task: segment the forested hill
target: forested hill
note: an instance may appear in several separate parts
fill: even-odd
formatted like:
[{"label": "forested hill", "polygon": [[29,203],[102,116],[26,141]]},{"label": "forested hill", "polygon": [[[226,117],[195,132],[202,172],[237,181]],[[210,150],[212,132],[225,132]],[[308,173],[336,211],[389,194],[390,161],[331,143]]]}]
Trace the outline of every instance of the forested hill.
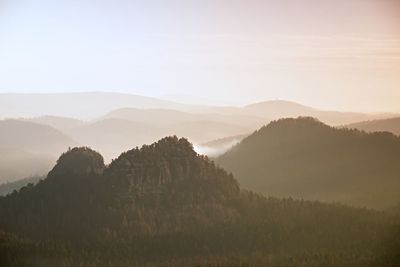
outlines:
[{"label": "forested hill", "polygon": [[[203,224],[207,221],[211,223],[228,220],[235,215],[227,203],[239,197],[239,187],[235,180],[223,170],[215,167],[213,163],[195,153],[187,140],[172,137],[161,140],[157,143],[124,153],[106,168],[101,155],[88,148],[75,148],[63,154],[47,178],[36,185],[23,188],[20,192],[12,194],[0,201],[0,227],[20,233],[30,238],[39,239],[55,236],[59,238],[72,238],[75,234],[77,239],[82,234],[95,231],[94,235],[116,229],[132,236],[147,232],[152,233],[169,230],[164,228],[170,225],[171,229],[193,227],[197,220]],[[115,214],[109,210],[115,210],[121,220],[113,218]],[[32,216],[27,222],[27,216]]]},{"label": "forested hill", "polygon": [[367,133],[352,129],[339,129],[328,126],[312,118],[300,118],[294,119],[283,119],[275,121],[255,132],[225,154],[218,158],[217,162],[228,171],[232,172],[244,187],[267,195],[283,197],[289,197],[338,202],[354,205],[378,208],[386,208],[400,202],[398,191],[400,187],[400,138],[388,133]]},{"label": "forested hill", "polygon": [[396,266],[396,244],[389,239],[397,225],[389,216],[379,212],[336,205],[286,199],[265,198],[250,192],[242,191],[233,177],[205,157],[197,155],[188,140],[169,136],[154,144],[125,152],[108,166],[104,165],[102,156],[89,148],[74,148],[61,155],[56,165],[44,180],[35,185],[30,185],[5,197],[0,197],[0,266],[272,266]]}]

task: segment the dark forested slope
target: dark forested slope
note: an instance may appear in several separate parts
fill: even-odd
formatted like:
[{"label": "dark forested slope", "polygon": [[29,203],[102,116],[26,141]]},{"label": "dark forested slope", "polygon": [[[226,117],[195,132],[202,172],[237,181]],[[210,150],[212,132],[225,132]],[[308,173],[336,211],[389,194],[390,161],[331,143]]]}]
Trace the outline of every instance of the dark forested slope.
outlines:
[{"label": "dark forested slope", "polygon": [[235,179],[208,159],[195,153],[191,144],[185,139],[167,137],[154,144],[123,153],[108,166],[104,165],[102,156],[89,148],[74,148],[63,154],[47,178],[35,185],[31,185],[0,199],[0,229],[4,231],[0,233],[0,266],[272,266],[373,266],[385,256],[387,266],[395,266],[394,256],[386,246],[386,235],[391,234],[396,224],[384,213],[335,205],[287,199],[265,198],[247,191],[241,191]]},{"label": "dark forested slope", "polygon": [[341,129],[333,128],[311,118],[299,118],[297,119],[283,119],[275,121],[255,132],[225,154],[218,158],[217,162],[227,170],[232,172],[244,187],[269,195],[331,201],[377,208],[385,208],[400,202],[400,138],[388,133],[374,133],[368,134],[357,130]]},{"label": "dark forested slope", "polygon": [[50,237],[69,238],[77,237],[84,233],[103,234],[113,232],[126,232],[123,236],[132,235],[132,236],[174,231],[230,221],[237,217],[237,212],[230,206],[238,199],[240,190],[236,181],[222,169],[216,168],[212,162],[194,152],[191,145],[186,139],[166,138],[150,146],[144,146],[140,149],[134,149],[123,154],[115,160],[106,168],[101,155],[88,148],[75,148],[62,155],[48,177],[34,186],[29,186],[0,200],[0,225],[12,232],[22,233],[29,238],[46,239]]}]

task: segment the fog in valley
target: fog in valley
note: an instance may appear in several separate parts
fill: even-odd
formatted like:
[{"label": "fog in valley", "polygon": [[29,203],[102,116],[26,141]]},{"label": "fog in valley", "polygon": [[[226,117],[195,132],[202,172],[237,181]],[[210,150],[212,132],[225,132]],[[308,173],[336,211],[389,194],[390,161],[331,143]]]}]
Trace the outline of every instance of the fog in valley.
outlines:
[{"label": "fog in valley", "polygon": [[[44,175],[51,169],[59,155],[70,147],[79,146],[88,146],[100,152],[108,163],[122,152],[146,144],[148,145],[166,136],[174,135],[187,138],[192,142],[197,152],[212,157],[221,155],[248,135],[272,121],[280,118],[306,116],[313,117],[331,126],[357,128],[360,121],[380,121],[392,117],[396,126],[396,113],[370,113],[341,112],[320,110],[287,101],[272,100],[243,106],[206,106],[182,104],[153,98],[148,98],[135,95],[94,92],[92,93],[47,94],[32,95],[28,94],[0,95],[0,102],[9,104],[12,108],[2,105],[2,114],[14,114],[14,116],[5,116],[0,122],[1,133],[2,137],[0,147],[8,156],[0,160],[0,177],[2,182],[9,182],[30,176]],[[88,108],[86,103],[90,103],[91,116],[85,112]],[[387,130],[383,127],[375,130]],[[23,168],[18,167],[23,162]],[[73,110],[66,108],[73,106]]]},{"label": "fog in valley", "polygon": [[400,4],[399,0],[295,1],[222,0],[114,1],[58,1],[0,0],[0,267],[263,267],[400,267]]}]

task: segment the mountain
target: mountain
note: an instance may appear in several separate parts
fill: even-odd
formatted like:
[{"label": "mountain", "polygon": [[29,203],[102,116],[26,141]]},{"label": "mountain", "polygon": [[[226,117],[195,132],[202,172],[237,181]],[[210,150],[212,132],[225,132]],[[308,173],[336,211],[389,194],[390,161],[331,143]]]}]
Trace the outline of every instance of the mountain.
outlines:
[{"label": "mountain", "polygon": [[269,121],[268,117],[259,117],[252,115],[241,114],[240,112],[232,115],[215,113],[200,113],[186,112],[168,109],[146,109],[124,108],[115,110],[105,115],[103,118],[123,119],[138,122],[142,122],[159,125],[173,125],[198,121],[203,121],[226,124],[236,125],[251,130],[264,124]]},{"label": "mountain", "polygon": [[246,112],[254,114],[269,114],[272,118],[281,117],[279,118],[285,117],[300,116],[298,115],[310,113],[317,112],[317,110],[313,108],[302,105],[294,102],[289,101],[277,100],[273,101],[266,101],[252,104],[248,105],[243,108]]},{"label": "mountain", "polygon": [[71,146],[75,146],[77,143],[69,137],[61,132],[51,127],[35,123],[18,120],[0,120],[0,154],[8,156],[0,157],[0,181],[10,181],[34,175],[41,175],[46,173],[54,163],[60,153]]},{"label": "mountain", "polygon": [[0,148],[18,149],[22,149],[30,151],[37,151],[50,152],[56,150],[64,150],[70,146],[77,145],[71,138],[59,131],[51,127],[35,123],[18,120],[0,120]]},{"label": "mountain", "polygon": [[[232,146],[229,142],[221,146],[207,145],[202,144],[210,140],[227,138],[252,132],[274,119],[289,117],[297,117],[302,115],[309,116],[313,116],[323,121],[332,125],[339,125],[346,123],[357,121],[367,118],[379,118],[391,115],[389,114],[372,115],[368,114],[346,112],[324,111],[319,110],[292,102],[291,101],[267,101],[254,104],[243,107],[198,107],[193,109],[189,112],[169,109],[150,109],[124,108],[111,111],[101,118],[106,120],[111,119],[130,121],[141,124],[147,124],[151,129],[159,128],[159,133],[151,140],[153,141],[165,135],[175,135],[187,137],[196,144],[196,148],[199,152],[204,153],[210,156],[218,156]],[[95,147],[108,155],[109,153],[96,144]],[[119,149],[115,149],[113,154],[123,149],[130,146],[120,146]],[[76,140],[80,140],[79,136],[75,136]],[[97,135],[94,132],[91,136]],[[111,128],[106,131],[110,132]],[[130,136],[134,137],[134,133]]]},{"label": "mountain", "polygon": [[314,117],[325,123],[333,126],[352,123],[373,118],[375,119],[382,118],[386,118],[394,115],[392,114],[368,114],[352,112],[348,112],[328,111],[320,110],[302,105],[293,102],[287,101],[278,100],[274,101],[267,101],[249,105],[243,108],[244,112],[249,115],[266,116],[272,119],[289,118],[293,118],[301,116],[307,116]]},{"label": "mountain", "polygon": [[[71,149],[61,155],[53,169],[49,172],[48,177],[34,186],[29,186],[0,200],[0,227],[36,240],[45,240],[53,236],[63,240],[89,238],[94,230],[99,234],[105,230],[103,226],[108,225],[110,231],[124,231],[118,233],[130,238],[158,234],[166,234],[173,230],[179,232],[188,229],[196,229],[233,220],[238,215],[230,206],[239,196],[240,191],[237,182],[229,175],[204,157],[200,157],[193,151],[192,146],[187,140],[169,137],[149,146],[133,149],[122,154],[106,168],[102,155],[86,147]],[[31,199],[27,202],[19,204],[12,209],[6,208],[17,204],[18,199]],[[23,217],[32,214],[29,225],[24,225]],[[122,221],[115,221],[119,216]],[[98,216],[102,220],[95,220]]]},{"label": "mountain", "polygon": [[400,135],[400,117],[396,117],[396,118],[383,119],[379,120],[366,121],[350,124],[344,127],[350,128],[353,128],[361,130],[368,132],[390,132],[396,135]]},{"label": "mountain", "polygon": [[265,198],[251,192],[241,190],[233,176],[217,166],[206,157],[198,155],[187,140],[174,137],[167,137],[153,144],[126,151],[106,167],[100,153],[85,147],[71,149],[62,154],[46,178],[35,185],[31,185],[0,199],[0,266],[215,266],[384,266],[376,263],[384,259],[387,266],[396,266],[396,258],[391,254],[392,244],[387,249],[384,245],[386,231],[398,225],[385,213],[336,205],[288,199]]},{"label": "mountain", "polygon": [[39,117],[36,117],[24,120],[29,121],[35,123],[46,125],[54,128],[60,131],[64,132],[80,126],[84,124],[85,124],[85,122],[77,119],[64,117],[50,116],[43,116]]},{"label": "mountain", "polygon": [[198,119],[197,115],[184,112],[176,110],[168,109],[149,109],[127,108],[120,109],[114,110],[108,113],[103,117],[106,119],[121,119],[136,122],[156,124],[164,125],[165,124],[181,123]]},{"label": "mountain", "polygon": [[[45,116],[66,117],[88,120],[96,120],[108,118],[127,119],[133,119],[120,117],[120,115],[132,117],[136,116],[136,120],[146,118],[140,116],[140,109],[156,109],[153,113],[162,112],[157,114],[146,112],[146,116],[150,114],[149,120],[153,116],[159,123],[166,115],[170,119],[172,114],[162,114],[166,110],[188,113],[208,116],[195,120],[217,121],[244,126],[259,127],[271,120],[286,117],[311,116],[331,125],[343,125],[361,121],[393,117],[393,114],[368,114],[349,112],[323,111],[288,101],[267,101],[253,104],[242,107],[229,106],[195,105],[185,104],[154,98],[130,94],[102,92],[84,92],[82,93],[25,94],[0,94],[0,118],[28,118]],[[57,125],[50,122],[55,120],[47,118],[44,124]]]},{"label": "mountain", "polygon": [[136,95],[130,94],[99,92],[86,92],[82,93],[63,93],[41,94],[0,94],[0,118],[32,117],[50,115],[55,116],[79,118],[84,119],[95,118],[101,116],[106,113],[119,108],[131,107],[140,108],[164,108],[184,110],[190,107],[186,105],[164,100]]},{"label": "mountain", "polygon": [[388,133],[374,133],[370,134],[356,130],[339,129],[328,126],[312,118],[298,118],[296,119],[283,119],[273,122],[257,131],[217,159],[218,163],[227,170],[233,173],[244,187],[267,195],[285,197],[291,197],[334,202],[340,202],[353,205],[371,207],[380,209],[392,206],[400,201],[398,190],[400,183],[399,175],[400,171],[400,138]]}]

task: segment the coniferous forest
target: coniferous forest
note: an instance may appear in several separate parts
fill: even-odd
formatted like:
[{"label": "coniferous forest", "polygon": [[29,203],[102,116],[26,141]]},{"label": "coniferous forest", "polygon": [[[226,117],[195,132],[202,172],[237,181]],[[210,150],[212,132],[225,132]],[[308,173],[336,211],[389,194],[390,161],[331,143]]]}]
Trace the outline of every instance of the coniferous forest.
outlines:
[{"label": "coniferous forest", "polygon": [[95,0],[0,0],[0,267],[400,267],[400,0]]},{"label": "coniferous forest", "polygon": [[260,128],[224,154],[215,160],[225,169],[233,173],[243,187],[267,195],[344,203],[349,205],[367,207],[383,210],[398,205],[400,201],[400,137],[389,132],[376,132],[368,133],[355,129],[329,126],[311,117],[301,117],[297,118],[285,118],[274,121]]},{"label": "coniferous forest", "polygon": [[235,178],[206,157],[197,154],[188,140],[175,137],[167,137],[155,143],[125,152],[106,166],[101,155],[87,147],[73,148],[62,154],[48,176],[35,185],[30,184],[0,199],[0,266],[328,266],[398,266],[400,258],[400,222],[397,210],[387,212],[287,198],[267,198],[252,192],[241,189]]}]

